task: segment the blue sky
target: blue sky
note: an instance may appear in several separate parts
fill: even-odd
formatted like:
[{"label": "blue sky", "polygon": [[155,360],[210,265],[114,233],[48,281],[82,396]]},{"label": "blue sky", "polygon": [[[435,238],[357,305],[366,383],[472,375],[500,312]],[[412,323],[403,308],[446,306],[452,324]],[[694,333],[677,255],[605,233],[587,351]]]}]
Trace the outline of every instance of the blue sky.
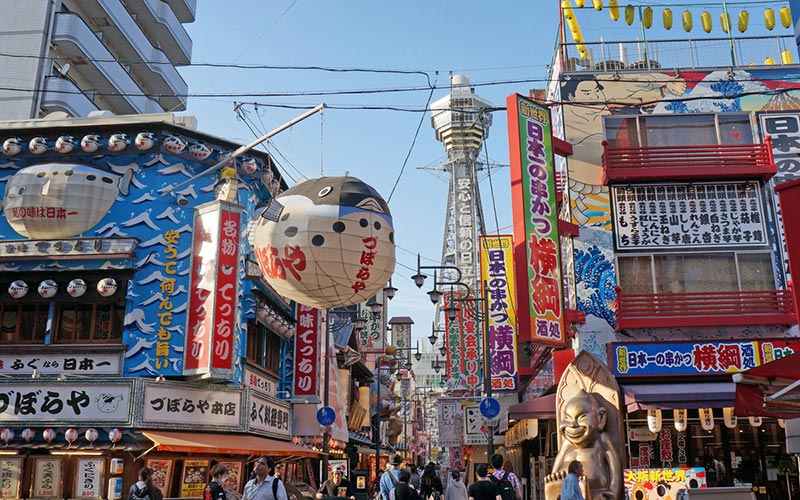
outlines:
[{"label": "blue sky", "polygon": [[[459,2],[439,0],[392,2],[285,0],[241,0],[234,2],[198,2],[196,22],[186,26],[194,41],[193,63],[232,63],[255,65],[421,70],[430,74],[431,81],[442,88],[433,93],[433,102],[447,94],[450,72],[467,74],[474,83],[529,79],[540,82],[481,86],[475,92],[502,107],[507,95],[543,85],[555,40],[558,21],[557,1]],[[234,114],[234,102],[260,102],[258,111],[251,105],[244,106],[260,136],[304,112],[298,109],[282,109],[267,105],[288,104],[310,108],[324,101],[329,107],[322,118],[315,116],[274,137],[274,154],[290,178],[319,176],[321,163],[326,175],[343,175],[346,171],[372,185],[388,199],[413,141],[422,113],[379,110],[345,110],[333,108],[340,105],[424,108],[430,93],[429,89],[406,92],[383,92],[369,95],[196,97],[190,98],[186,114],[197,116],[200,130],[247,144],[257,136]],[[419,135],[389,203],[394,217],[398,263],[393,281],[400,290],[390,307],[389,316],[410,316],[415,320],[414,337],[428,336],[434,310],[423,290],[418,290],[410,280],[418,252],[429,265],[438,262],[441,256],[447,183],[420,166],[438,166],[445,157],[444,147],[435,138],[429,114],[425,114]],[[429,83],[423,74],[335,73],[316,71],[192,67],[180,69],[194,94],[254,94],[333,90],[423,88]],[[487,146],[490,162],[505,165],[492,172],[497,224],[488,177],[481,184],[487,230],[501,227],[511,233],[507,131],[505,111],[495,112]]]}]

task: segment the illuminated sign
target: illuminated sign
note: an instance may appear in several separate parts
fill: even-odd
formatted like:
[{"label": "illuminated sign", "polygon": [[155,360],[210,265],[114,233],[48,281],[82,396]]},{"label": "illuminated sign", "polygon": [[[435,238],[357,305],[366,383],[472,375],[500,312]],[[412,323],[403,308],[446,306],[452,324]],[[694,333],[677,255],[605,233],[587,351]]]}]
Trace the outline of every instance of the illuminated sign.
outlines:
[{"label": "illuminated sign", "polygon": [[298,398],[306,397],[310,398],[318,396],[320,347],[320,313],[318,309],[299,304],[297,304],[297,333],[295,338],[294,361],[294,396]]}]

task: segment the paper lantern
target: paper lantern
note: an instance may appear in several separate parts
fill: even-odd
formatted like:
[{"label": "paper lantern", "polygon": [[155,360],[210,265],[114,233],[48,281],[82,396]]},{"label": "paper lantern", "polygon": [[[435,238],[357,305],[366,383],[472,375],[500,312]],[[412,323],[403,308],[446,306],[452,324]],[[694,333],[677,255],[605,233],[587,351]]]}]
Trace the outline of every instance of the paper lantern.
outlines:
[{"label": "paper lantern", "polygon": [[53,441],[55,438],[57,434],[55,430],[51,428],[48,428],[43,431],[43,437],[45,441],[49,443]]},{"label": "paper lantern", "polygon": [[662,19],[664,27],[667,31],[671,29],[673,25],[673,14],[670,8],[665,8],[662,13]]},{"label": "paper lantern", "polygon": [[112,443],[116,443],[120,441],[122,437],[122,432],[117,428],[111,428],[108,433],[109,439]]},{"label": "paper lantern", "polygon": [[66,154],[71,152],[74,150],[75,142],[73,137],[68,135],[63,135],[58,137],[55,143],[55,151],[62,154]]},{"label": "paper lantern", "polygon": [[778,425],[781,429],[785,429],[786,421],[783,419],[777,419]]},{"label": "paper lantern", "polygon": [[635,9],[632,5],[627,5],[624,10],[624,15],[626,24],[628,25],[632,25],[634,21],[635,15]]},{"label": "paper lantern", "polygon": [[17,137],[13,137],[5,140],[3,144],[3,153],[8,156],[12,156],[16,155],[20,153],[22,149],[22,139]]},{"label": "paper lantern", "polygon": [[706,33],[710,33],[713,28],[713,24],[711,14],[707,11],[703,11],[701,14],[701,24],[703,28]]},{"label": "paper lantern", "polygon": [[648,410],[647,417],[648,428],[651,432],[656,433],[660,433],[662,426],[662,417],[661,410],[656,409],[652,410]]},{"label": "paper lantern", "polygon": [[43,153],[47,151],[47,140],[43,137],[35,137],[30,140],[29,145],[29,151],[34,154],[38,155]]},{"label": "paper lantern", "polygon": [[87,290],[87,285],[84,280],[77,278],[70,281],[67,286],[66,290],[68,294],[72,297],[80,297],[84,295]]},{"label": "paper lantern", "polygon": [[13,298],[18,299],[24,297],[27,293],[29,289],[28,285],[25,281],[21,280],[16,280],[10,284],[8,288],[8,294]]},{"label": "paper lantern", "polygon": [[789,28],[793,25],[791,13],[791,9],[787,6],[783,7],[779,10],[780,21],[781,19],[781,25],[785,28]]},{"label": "paper lantern", "polygon": [[642,12],[642,23],[645,28],[648,29],[652,26],[653,16],[653,11],[651,7],[645,7]]},{"label": "paper lantern", "polygon": [[177,154],[182,152],[186,147],[188,145],[186,141],[176,136],[168,136],[164,141],[163,145],[166,150],[172,153]]},{"label": "paper lantern", "polygon": [[609,0],[609,15],[611,20],[616,21],[620,18],[620,11],[618,3],[618,0]]},{"label": "paper lantern", "polygon": [[99,135],[95,134],[87,134],[82,138],[80,143],[81,149],[85,152],[89,153],[93,153],[97,151],[99,147],[101,139]]},{"label": "paper lantern", "polygon": [[31,442],[35,437],[35,431],[30,428],[26,428],[22,431],[21,435],[23,439],[27,442]]},{"label": "paper lantern", "polygon": [[714,417],[712,408],[702,408],[698,410],[701,426],[704,430],[708,431],[713,430],[714,426]]},{"label": "paper lantern", "polygon": [[[253,175],[259,171],[259,166],[256,160],[251,156],[243,156],[238,159],[239,166],[241,170],[245,173],[249,175]],[[270,182],[272,180],[270,177]]]},{"label": "paper lantern", "polygon": [[0,433],[0,440],[2,440],[4,444],[8,444],[11,440],[13,440],[15,434],[13,430],[9,428],[4,428]]},{"label": "paper lantern", "polygon": [[736,427],[738,422],[737,417],[733,413],[734,409],[729,407],[725,407],[727,408],[723,408],[723,418],[725,426],[732,429]]},{"label": "paper lantern", "polygon": [[97,284],[96,289],[98,294],[103,297],[109,297],[117,292],[118,286],[117,282],[113,278],[107,277],[100,280]]},{"label": "paper lantern", "polygon": [[724,33],[728,33],[730,29],[731,21],[730,13],[724,12],[720,14],[720,20],[722,29]]},{"label": "paper lantern", "polygon": [[127,147],[128,143],[128,138],[126,134],[122,133],[116,133],[111,135],[108,141],[108,149],[113,152],[119,152],[123,150]]},{"label": "paper lantern", "polygon": [[749,22],[749,15],[748,11],[744,10],[739,13],[738,18],[738,30],[743,33],[747,30]]},{"label": "paper lantern", "polygon": [[95,428],[91,428],[87,430],[86,431],[84,435],[85,439],[90,443],[90,447],[93,447],[94,442],[98,439],[99,435],[98,431]]},{"label": "paper lantern", "polygon": [[764,12],[764,16],[765,26],[767,30],[772,31],[775,26],[775,11],[771,8],[766,8]]},{"label": "paper lantern", "polygon": [[134,140],[134,144],[137,149],[143,151],[151,149],[154,145],[156,141],[156,135],[150,132],[141,132],[136,135]]},{"label": "paper lantern", "polygon": [[[52,239],[67,238],[85,233],[93,227],[105,216],[120,194],[127,195],[134,171],[131,169],[121,176],[111,171],[84,164],[63,162],[44,162],[22,168],[8,179],[3,202],[3,212],[12,229],[24,237],[38,239]],[[53,217],[32,217],[28,214],[37,211],[49,212]],[[59,218],[55,218],[59,211],[64,215]]]},{"label": "paper lantern", "polygon": [[603,4],[602,0],[592,0],[593,8],[598,11],[602,10],[603,6]]},{"label": "paper lantern", "polygon": [[260,216],[252,229],[255,254],[260,269],[267,282],[281,295],[310,307],[325,308],[351,305],[364,302],[380,291],[393,273],[395,265],[395,249],[393,225],[388,205],[374,189],[356,177],[323,177],[299,183],[275,198],[284,207],[277,223]]},{"label": "paper lantern", "polygon": [[38,286],[37,291],[40,296],[44,298],[52,298],[57,293],[58,287],[57,283],[50,279],[41,282]]},{"label": "paper lantern", "polygon": [[689,10],[685,10],[682,14],[682,21],[683,27],[686,32],[690,32],[692,29],[693,25],[692,14]]},{"label": "paper lantern", "polygon": [[197,142],[192,144],[189,148],[189,152],[192,157],[197,160],[200,161],[207,159],[211,155],[212,151],[210,148],[203,143]]},{"label": "paper lantern", "polygon": [[65,431],[65,439],[68,443],[69,446],[77,440],[78,434],[76,429],[74,428],[70,428]]},{"label": "paper lantern", "polygon": [[762,417],[758,416],[751,416],[747,418],[749,418],[749,422],[752,427],[760,427],[762,424]]},{"label": "paper lantern", "polygon": [[687,427],[687,409],[674,409],[673,412],[673,417],[675,429],[680,432],[686,431]]}]

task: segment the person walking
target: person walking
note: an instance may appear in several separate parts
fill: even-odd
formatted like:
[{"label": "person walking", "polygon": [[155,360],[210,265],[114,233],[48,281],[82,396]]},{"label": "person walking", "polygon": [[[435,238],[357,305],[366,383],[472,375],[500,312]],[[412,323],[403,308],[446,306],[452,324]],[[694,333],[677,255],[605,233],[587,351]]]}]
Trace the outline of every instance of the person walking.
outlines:
[{"label": "person walking", "polygon": [[205,487],[203,496],[204,500],[227,500],[227,497],[223,487],[224,479],[228,472],[227,466],[217,463],[211,470],[210,474],[212,479]]},{"label": "person walking", "polygon": [[423,500],[440,500],[444,492],[443,486],[436,470],[436,466],[433,462],[429,462],[425,467],[420,482],[420,495]]},{"label": "person walking", "polygon": [[580,478],[584,473],[582,464],[579,461],[575,460],[568,465],[568,473],[563,481],[560,497],[561,500],[584,500],[584,499],[580,486]]},{"label": "person walking", "polygon": [[484,463],[477,465],[475,470],[477,478],[478,479],[469,486],[468,491],[469,500],[502,500],[498,490],[494,483],[488,478],[488,465]]},{"label": "person walking", "polygon": [[395,489],[399,481],[399,477],[400,471],[399,467],[403,461],[402,457],[399,455],[394,455],[392,459],[391,465],[387,472],[383,474],[380,480],[380,489],[382,500],[390,500],[390,492]]},{"label": "person walking", "polygon": [[410,470],[400,470],[398,481],[395,491],[395,500],[421,500],[417,491],[409,484],[411,476]]},{"label": "person walking", "polygon": [[152,478],[153,471],[149,468],[145,467],[140,470],[138,481],[132,485],[129,491],[129,500],[163,500],[163,495],[161,490],[153,485]]},{"label": "person walking", "polygon": [[355,492],[352,485],[343,476],[343,472],[341,468],[337,467],[333,472],[333,477],[325,481],[320,487],[316,495],[316,499],[321,499],[326,496],[329,497],[338,497],[347,498],[351,500],[355,500]]},{"label": "person walking", "polygon": [[468,500],[467,488],[461,479],[461,473],[454,469],[451,473],[451,479],[444,494],[444,500]]},{"label": "person walking", "polygon": [[255,461],[254,470],[255,477],[249,480],[245,485],[242,500],[289,500],[283,483],[280,479],[273,476],[275,469],[274,461],[271,457],[261,456]]},{"label": "person walking", "polygon": [[499,453],[495,453],[490,458],[491,466],[495,469],[490,477],[496,484],[503,500],[513,500],[506,497],[511,495],[504,494],[504,489],[508,487],[504,482],[509,483],[510,487],[513,491],[514,497],[518,500],[522,500],[522,486],[518,477],[512,472],[504,470],[504,459],[503,455]]}]

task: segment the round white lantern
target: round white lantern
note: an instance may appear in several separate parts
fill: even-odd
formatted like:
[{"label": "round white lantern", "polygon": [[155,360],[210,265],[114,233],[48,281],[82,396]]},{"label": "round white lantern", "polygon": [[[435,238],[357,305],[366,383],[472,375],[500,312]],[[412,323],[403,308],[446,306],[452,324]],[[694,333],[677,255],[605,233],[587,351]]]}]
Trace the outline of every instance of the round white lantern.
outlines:
[{"label": "round white lantern", "polygon": [[42,297],[48,299],[53,297],[57,293],[58,287],[57,283],[53,280],[49,279],[41,282],[37,289],[38,294]]},{"label": "round white lantern", "polygon": [[3,144],[3,153],[8,156],[12,156],[16,155],[20,153],[22,149],[22,139],[17,137],[13,137],[5,140]]},{"label": "round white lantern", "polygon": [[45,441],[49,443],[53,441],[57,435],[57,433],[54,429],[50,428],[48,428],[43,431],[43,437]]},{"label": "round white lantern", "polygon": [[259,216],[253,228],[253,240],[257,262],[268,283],[280,294],[307,306],[321,308],[344,306],[364,302],[381,290],[393,273],[395,265],[395,249],[393,223],[388,205],[373,187],[354,177],[324,177],[302,182],[275,198],[283,207],[278,223]]},{"label": "round white lantern", "polygon": [[14,438],[15,434],[13,430],[9,428],[4,428],[0,433],[0,440],[2,440],[4,444],[7,444]]},{"label": "round white lantern", "polygon": [[155,134],[148,132],[141,132],[136,135],[134,142],[137,149],[142,150],[149,150],[155,144],[156,138]]},{"label": "round white lantern", "polygon": [[67,286],[66,290],[68,294],[72,297],[80,297],[84,295],[87,290],[87,285],[84,280],[77,278],[70,281]]},{"label": "round white lantern", "polygon": [[108,150],[115,152],[119,152],[123,150],[127,147],[128,143],[128,138],[126,134],[122,133],[116,133],[111,135],[108,141]]},{"label": "round white lantern", "polygon": [[85,432],[84,436],[86,440],[90,443],[90,447],[93,446],[94,442],[99,438],[99,434],[97,430],[94,428],[90,428]]},{"label": "round white lantern", "polygon": [[70,428],[65,431],[65,439],[68,443],[70,445],[76,441],[78,436],[77,430],[74,428]]},{"label": "round white lantern", "polygon": [[177,154],[182,152],[187,146],[187,142],[179,137],[175,136],[168,136],[164,141],[163,145],[165,149],[170,152]]},{"label": "round white lantern", "polygon": [[252,175],[258,172],[259,166],[256,160],[251,156],[244,156],[239,158],[239,165],[242,171],[248,175]]},{"label": "round white lantern", "polygon": [[16,280],[10,284],[8,288],[8,294],[15,299],[19,299],[23,297],[27,294],[29,289],[28,285],[25,281],[21,280]]},{"label": "round white lantern", "polygon": [[195,159],[201,161],[207,159],[211,155],[212,151],[208,146],[201,142],[197,142],[192,144],[189,148],[190,155]]},{"label": "round white lantern", "polygon": [[108,433],[109,439],[112,443],[116,443],[120,441],[122,437],[122,432],[117,428],[111,428]]},{"label": "round white lantern", "polygon": [[74,150],[75,142],[73,137],[68,135],[62,135],[56,140],[55,145],[55,149],[58,153],[65,154],[72,152]]},{"label": "round white lantern", "polygon": [[97,151],[99,147],[101,139],[99,135],[95,134],[86,134],[82,139],[80,143],[81,149],[85,152],[89,153],[93,153]]},{"label": "round white lantern", "polygon": [[673,412],[673,417],[675,429],[679,432],[684,432],[687,428],[687,409],[674,409]]},{"label": "round white lantern", "polygon": [[30,140],[29,145],[29,151],[36,155],[41,154],[47,151],[47,140],[43,137],[35,137]]},{"label": "round white lantern", "polygon": [[35,437],[35,431],[30,428],[26,428],[22,431],[21,435],[23,439],[27,442],[31,442]]},{"label": "round white lantern", "polygon": [[117,282],[112,278],[108,277],[100,280],[97,285],[96,289],[98,294],[103,297],[108,297],[117,292],[118,286]]},{"label": "round white lantern", "polygon": [[661,410],[656,409],[652,410],[648,410],[647,417],[648,428],[651,432],[655,433],[659,433],[662,428],[662,417]]}]

